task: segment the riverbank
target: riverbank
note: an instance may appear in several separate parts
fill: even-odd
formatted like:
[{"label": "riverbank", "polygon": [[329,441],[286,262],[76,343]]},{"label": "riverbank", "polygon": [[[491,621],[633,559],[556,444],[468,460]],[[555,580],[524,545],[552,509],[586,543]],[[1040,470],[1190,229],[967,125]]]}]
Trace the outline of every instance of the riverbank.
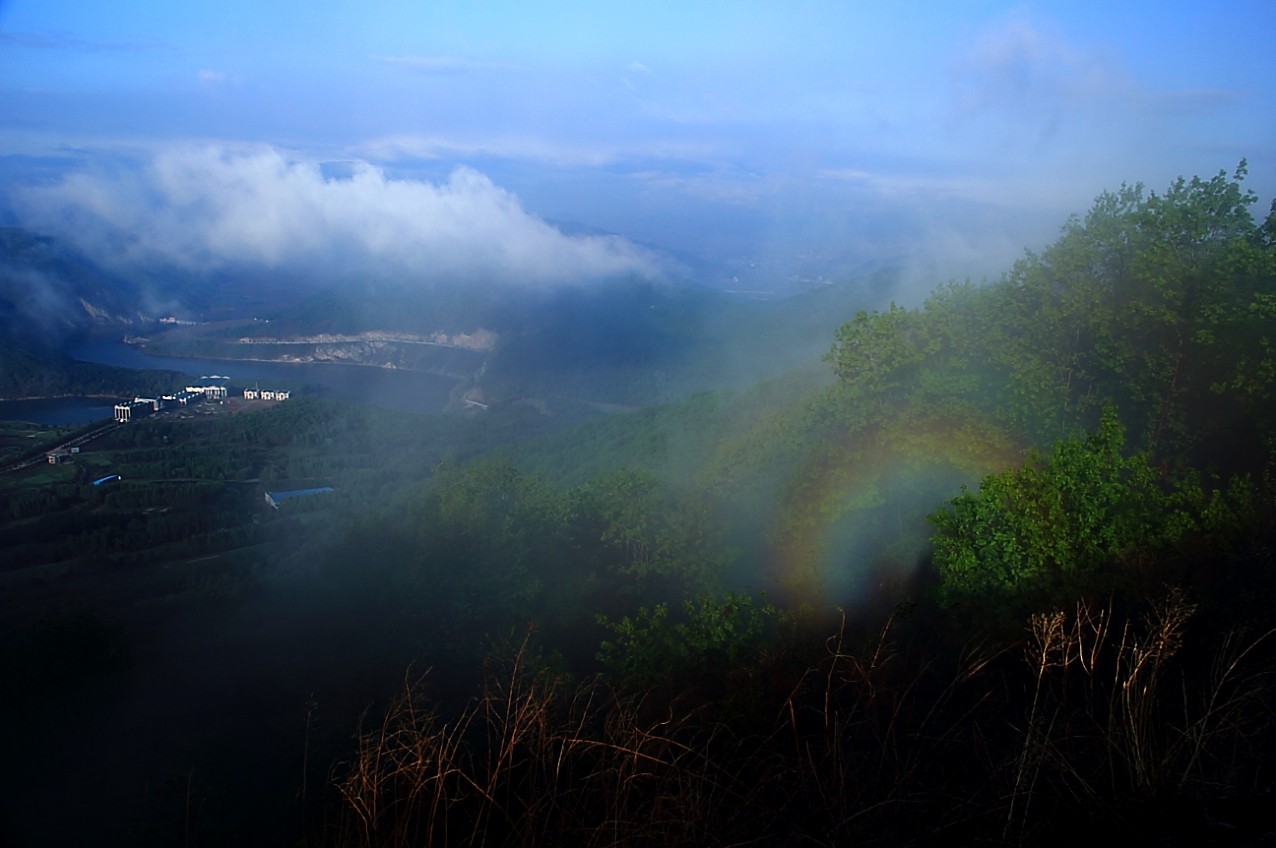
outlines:
[{"label": "riverbank", "polygon": [[347,362],[289,362],[285,361],[157,356],[116,340],[97,339],[84,342],[68,350],[68,354],[79,360],[136,369],[167,369],[192,375],[191,380],[219,378],[236,386],[291,390],[295,393],[312,394],[339,400],[415,412],[435,413],[444,411],[458,379],[454,376]]}]

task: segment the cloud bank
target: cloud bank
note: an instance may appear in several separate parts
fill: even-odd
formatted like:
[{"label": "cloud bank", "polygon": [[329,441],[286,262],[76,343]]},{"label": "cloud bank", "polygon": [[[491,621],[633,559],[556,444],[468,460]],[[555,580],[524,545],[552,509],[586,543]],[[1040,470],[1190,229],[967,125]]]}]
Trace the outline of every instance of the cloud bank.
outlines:
[{"label": "cloud bank", "polygon": [[475,170],[457,167],[445,182],[395,180],[366,162],[353,163],[345,177],[328,177],[317,163],[292,161],[275,148],[232,150],[222,147],[168,149],[137,168],[78,172],[51,186],[26,189],[16,200],[25,225],[66,238],[98,259],[116,264],[171,264],[186,268],[261,267],[301,271],[325,277],[364,273],[430,281],[486,281],[544,286],[631,274],[657,275],[657,258],[619,237],[570,237],[523,209],[517,198]]}]

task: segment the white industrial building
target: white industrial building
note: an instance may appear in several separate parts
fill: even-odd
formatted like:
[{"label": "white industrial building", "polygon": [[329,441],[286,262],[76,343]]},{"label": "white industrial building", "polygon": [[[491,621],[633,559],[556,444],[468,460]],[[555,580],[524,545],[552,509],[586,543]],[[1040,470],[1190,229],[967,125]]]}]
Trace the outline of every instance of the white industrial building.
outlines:
[{"label": "white industrial building", "polygon": [[[117,422],[124,423],[168,407],[183,407],[202,400],[225,400],[228,396],[228,389],[223,385],[207,385],[205,386],[186,386],[183,391],[155,398],[146,398],[136,397],[129,401],[117,403],[114,408],[114,417]],[[243,395],[246,400],[253,400],[257,399],[279,401],[289,400],[291,394],[289,390],[263,390],[256,387],[244,390]]]},{"label": "white industrial building", "polygon": [[245,400],[261,400],[282,401],[290,399],[290,390],[263,390],[255,387],[244,389],[243,396]]},{"label": "white industrial building", "polygon": [[159,400],[135,398],[134,400],[119,403],[114,406],[114,419],[120,423],[126,423],[133,419],[147,415],[159,409]]}]

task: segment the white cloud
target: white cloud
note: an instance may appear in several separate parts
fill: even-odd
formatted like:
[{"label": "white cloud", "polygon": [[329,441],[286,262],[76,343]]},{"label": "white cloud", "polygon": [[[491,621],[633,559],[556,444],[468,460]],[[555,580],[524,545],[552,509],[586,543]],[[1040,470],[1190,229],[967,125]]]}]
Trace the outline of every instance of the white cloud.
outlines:
[{"label": "white cloud", "polygon": [[372,165],[357,162],[348,178],[326,178],[317,164],[290,160],[272,147],[244,150],[206,147],[167,150],[138,170],[72,174],[53,186],[25,190],[18,200],[26,224],[60,234],[99,256],[140,263],[169,262],[188,267],[260,266],[301,270],[318,275],[367,272],[433,280],[483,280],[544,285],[632,273],[655,274],[658,266],[654,257],[618,237],[569,237],[522,209],[517,198],[472,169],[457,168],[446,182],[391,180]]}]

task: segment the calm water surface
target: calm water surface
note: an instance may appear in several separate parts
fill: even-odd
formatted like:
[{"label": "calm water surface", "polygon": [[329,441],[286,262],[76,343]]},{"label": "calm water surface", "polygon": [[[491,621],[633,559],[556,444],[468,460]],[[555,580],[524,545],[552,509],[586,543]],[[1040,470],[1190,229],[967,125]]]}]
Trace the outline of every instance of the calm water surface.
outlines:
[{"label": "calm water surface", "polygon": [[[455,381],[439,375],[351,365],[274,363],[151,356],[134,347],[118,341],[97,340],[82,343],[67,352],[73,357],[85,361],[131,368],[176,370],[190,375],[192,381],[225,382],[233,389],[256,385],[263,389],[289,389],[296,395],[309,394],[415,412],[440,412],[447,403]],[[0,420],[22,420],[45,424],[76,424],[112,417],[114,400],[101,398],[57,398],[19,401],[0,401]],[[183,385],[175,385],[173,391],[183,389]]]},{"label": "calm water surface", "polygon": [[68,397],[30,400],[10,400],[0,401],[0,420],[24,421],[47,425],[62,424],[83,424],[98,420],[113,418],[114,398]]}]

